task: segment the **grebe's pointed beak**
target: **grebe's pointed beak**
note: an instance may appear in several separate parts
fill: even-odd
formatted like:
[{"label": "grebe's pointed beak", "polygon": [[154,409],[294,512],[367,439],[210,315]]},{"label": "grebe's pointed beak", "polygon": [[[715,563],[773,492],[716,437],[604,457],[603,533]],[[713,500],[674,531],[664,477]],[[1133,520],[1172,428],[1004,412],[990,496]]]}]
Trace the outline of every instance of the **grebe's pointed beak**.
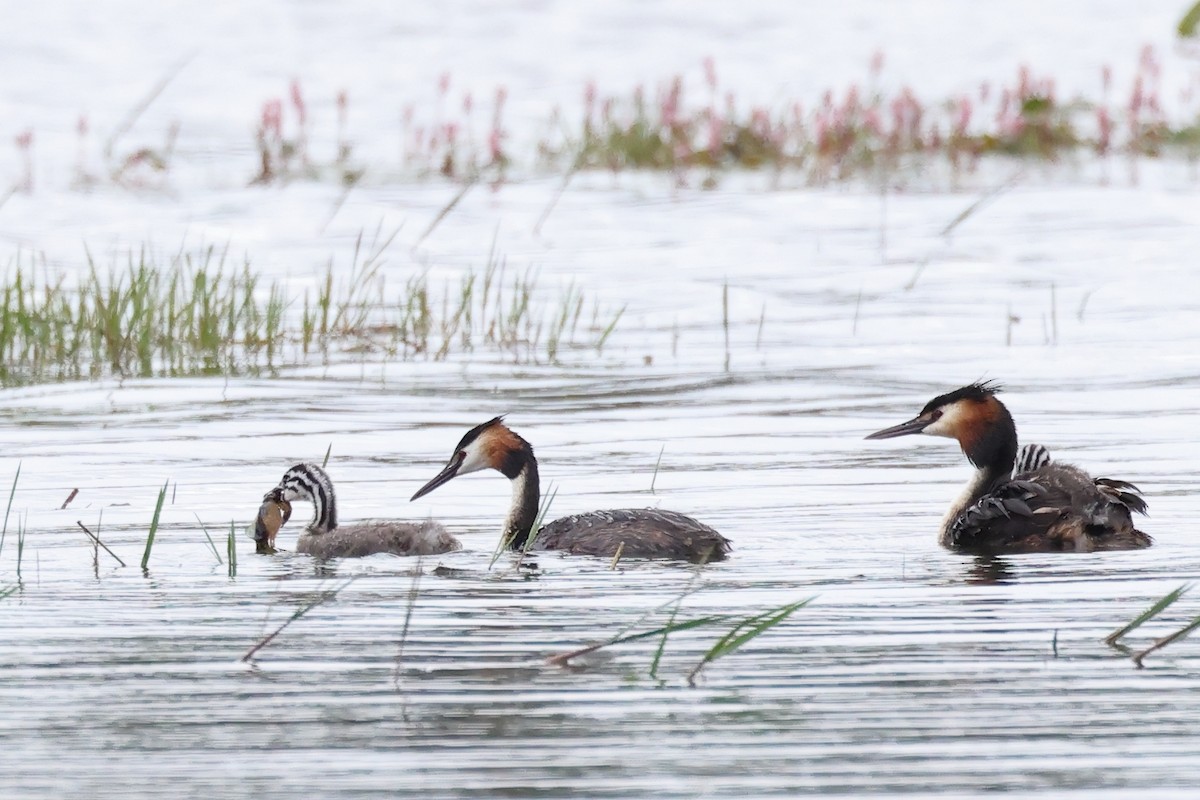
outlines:
[{"label": "grebe's pointed beak", "polygon": [[870,440],[888,439],[908,435],[921,433],[934,421],[927,415],[922,415],[913,419],[895,426],[889,427],[866,436],[865,439]]},{"label": "grebe's pointed beak", "polygon": [[410,499],[410,502],[415,500],[431,492],[435,489],[451,480],[459,474],[459,470],[465,458],[465,454],[461,451],[455,454],[455,455],[441,472],[417,491]]}]

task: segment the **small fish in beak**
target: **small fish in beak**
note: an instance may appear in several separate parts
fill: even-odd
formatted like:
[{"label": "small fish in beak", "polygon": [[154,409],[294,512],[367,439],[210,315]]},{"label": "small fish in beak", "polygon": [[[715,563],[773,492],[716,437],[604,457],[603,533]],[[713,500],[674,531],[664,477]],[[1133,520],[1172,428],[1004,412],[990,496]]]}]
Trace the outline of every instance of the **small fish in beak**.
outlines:
[{"label": "small fish in beak", "polygon": [[276,536],[281,527],[290,519],[292,508],[291,503],[283,498],[281,489],[277,487],[265,494],[256,519],[254,537],[256,544],[256,554],[274,554],[276,550],[274,544]]}]

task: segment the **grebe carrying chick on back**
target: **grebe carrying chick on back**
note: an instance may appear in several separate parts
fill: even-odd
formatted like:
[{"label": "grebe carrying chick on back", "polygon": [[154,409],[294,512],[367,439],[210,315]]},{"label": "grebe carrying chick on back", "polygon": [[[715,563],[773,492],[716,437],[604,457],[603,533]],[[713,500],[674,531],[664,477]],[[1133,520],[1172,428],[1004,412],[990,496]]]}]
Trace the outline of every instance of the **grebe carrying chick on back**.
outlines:
[{"label": "grebe carrying chick on back", "polygon": [[504,527],[504,541],[511,550],[523,550],[533,536],[532,549],[565,551],[572,554],[627,558],[672,559],[706,562],[721,561],[729,552],[731,542],[714,529],[678,512],[654,509],[626,509],[595,511],[559,518],[535,531],[540,499],[538,464],[530,444],[504,424],[500,416],[469,430],[459,442],[445,468],[412,496],[416,500],[458,476],[486,469],[494,469],[510,479],[513,489],[512,503]]},{"label": "grebe carrying chick on back", "polygon": [[1041,445],[1028,445],[1019,452],[1016,426],[1006,407],[995,396],[1001,389],[992,383],[982,381],[933,398],[914,419],[869,435],[867,439],[887,439],[916,433],[956,439],[976,472],[961,496],[948,510],[941,527],[939,543],[948,548],[970,552],[992,554],[1071,551],[1076,552],[1137,549],[1151,546],[1152,538],[1135,528],[1130,512],[1146,513],[1147,507],[1137,487],[1125,481],[1091,477],[1079,467],[1053,461]]}]

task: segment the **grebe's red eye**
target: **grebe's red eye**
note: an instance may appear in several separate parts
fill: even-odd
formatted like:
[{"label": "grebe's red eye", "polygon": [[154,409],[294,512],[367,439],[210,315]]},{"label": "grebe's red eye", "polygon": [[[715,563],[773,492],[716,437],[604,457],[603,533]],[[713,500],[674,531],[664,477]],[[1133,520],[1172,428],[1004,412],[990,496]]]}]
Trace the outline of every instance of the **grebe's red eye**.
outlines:
[{"label": "grebe's red eye", "polygon": [[939,408],[932,411],[930,415],[932,421],[936,421],[940,419],[943,415],[943,410]]}]

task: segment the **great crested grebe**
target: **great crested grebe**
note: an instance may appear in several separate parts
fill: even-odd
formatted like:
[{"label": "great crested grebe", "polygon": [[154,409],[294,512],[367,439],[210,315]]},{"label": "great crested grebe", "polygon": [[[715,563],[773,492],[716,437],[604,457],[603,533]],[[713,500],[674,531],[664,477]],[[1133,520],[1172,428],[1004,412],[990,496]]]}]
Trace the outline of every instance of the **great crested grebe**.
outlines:
[{"label": "great crested grebe", "polygon": [[866,439],[885,439],[920,433],[956,439],[976,472],[963,494],[949,509],[941,525],[940,544],[949,548],[978,553],[1005,553],[1142,549],[1151,545],[1151,537],[1135,528],[1130,512],[1146,513],[1146,504],[1133,484],[1105,478],[1092,479],[1086,472],[1072,465],[1054,462],[1044,447],[1028,444],[1018,456],[1016,427],[1009,412],[995,396],[1000,389],[993,383],[975,383],[934,398],[910,421],[870,434]]},{"label": "great crested grebe", "polygon": [[416,500],[458,476],[490,468],[500,472],[512,481],[513,499],[504,527],[504,540],[512,550],[524,550],[531,534],[535,537],[531,549],[564,551],[575,554],[613,557],[619,552],[622,557],[692,560],[699,563],[722,560],[730,551],[730,542],[714,529],[678,512],[653,509],[625,509],[596,511],[560,518],[532,532],[538,513],[540,496],[538,464],[530,444],[506,426],[499,416],[469,430],[462,438],[445,468],[412,496]]},{"label": "great crested grebe", "polygon": [[[301,500],[310,501],[314,508],[314,518],[297,541],[297,552],[323,559],[360,557],[380,553],[408,556],[415,555],[435,555],[461,549],[461,543],[440,524],[432,521],[414,523],[380,520],[371,520],[344,526],[338,526],[336,498],[331,480],[321,467],[310,463],[300,463],[287,470],[277,487],[266,495],[256,530],[256,540],[259,528],[269,535],[272,525],[276,531],[287,520],[285,515],[277,525],[270,505],[284,503],[290,516],[290,502]],[[268,517],[264,522],[264,508]]]}]

